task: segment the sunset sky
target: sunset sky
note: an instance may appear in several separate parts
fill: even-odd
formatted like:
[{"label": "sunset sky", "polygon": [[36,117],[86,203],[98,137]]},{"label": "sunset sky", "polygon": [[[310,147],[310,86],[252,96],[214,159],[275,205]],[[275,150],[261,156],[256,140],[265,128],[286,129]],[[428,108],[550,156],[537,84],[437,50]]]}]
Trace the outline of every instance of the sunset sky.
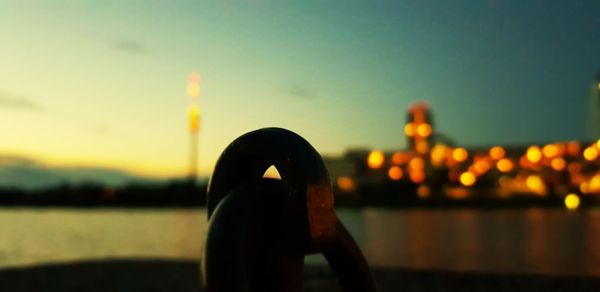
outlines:
[{"label": "sunset sky", "polygon": [[338,154],[350,147],[397,149],[406,145],[402,132],[406,109],[417,100],[426,100],[432,107],[436,129],[463,145],[521,144],[580,139],[595,139],[589,120],[599,103],[594,99],[594,84],[600,65],[600,1],[336,1],[205,1],[201,4],[181,1],[0,1],[0,156],[29,158],[50,166],[78,166],[116,168],[137,174],[162,177],[182,176],[187,170],[188,149],[186,79],[192,71],[202,75],[200,154],[200,175],[208,176],[220,152],[236,137],[248,131],[267,126],[285,127],[302,135],[322,153]]}]

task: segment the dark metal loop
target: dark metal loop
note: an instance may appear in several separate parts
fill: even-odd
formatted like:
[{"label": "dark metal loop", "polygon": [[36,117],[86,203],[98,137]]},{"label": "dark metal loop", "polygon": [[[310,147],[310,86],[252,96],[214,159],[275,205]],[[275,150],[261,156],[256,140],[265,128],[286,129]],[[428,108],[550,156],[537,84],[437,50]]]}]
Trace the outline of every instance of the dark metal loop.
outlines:
[{"label": "dark metal loop", "polygon": [[377,291],[377,287],[367,262],[359,247],[341,221],[336,217],[337,222],[336,235],[335,239],[329,248],[327,248],[322,252],[337,277],[342,291],[347,292],[373,292]]},{"label": "dark metal loop", "polygon": [[320,250],[329,245],[336,235],[336,219],[333,210],[333,195],[331,183],[325,166],[318,152],[302,137],[288,130],[277,128],[263,128],[243,135],[232,142],[219,157],[209,184],[207,193],[208,215],[209,219],[222,199],[235,189],[246,184],[256,184],[262,177],[265,170],[272,165],[276,167],[284,183],[286,199],[290,201],[286,206],[290,208],[294,208],[293,212],[302,216],[301,221],[305,223],[309,248],[313,250]]}]

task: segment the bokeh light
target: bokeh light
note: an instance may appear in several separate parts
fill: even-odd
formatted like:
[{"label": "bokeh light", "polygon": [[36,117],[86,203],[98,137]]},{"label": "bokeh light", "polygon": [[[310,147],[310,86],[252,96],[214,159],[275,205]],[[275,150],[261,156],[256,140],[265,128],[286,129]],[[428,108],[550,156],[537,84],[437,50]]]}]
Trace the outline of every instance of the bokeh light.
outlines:
[{"label": "bokeh light", "polygon": [[468,171],[463,173],[460,176],[460,182],[465,186],[471,186],[475,184],[476,180],[476,178],[474,174]]},{"label": "bokeh light", "polygon": [[580,203],[580,199],[579,196],[573,193],[571,193],[567,195],[564,200],[565,207],[569,210],[575,210],[579,207]]},{"label": "bokeh light", "polygon": [[382,167],[385,161],[385,156],[383,152],[379,151],[372,151],[369,155],[367,161],[369,167],[373,169],[377,169]]},{"label": "bokeh light", "polygon": [[495,160],[499,160],[505,157],[505,149],[499,146],[495,146],[491,148],[490,147],[489,153],[490,157]]},{"label": "bokeh light", "polygon": [[453,151],[452,156],[456,161],[461,162],[465,161],[468,157],[468,153],[466,149],[461,147],[462,148],[457,148]]},{"label": "bokeh light", "polygon": [[401,167],[397,166],[393,166],[389,168],[388,173],[388,177],[393,180],[399,180],[401,179],[403,175],[403,171]]}]

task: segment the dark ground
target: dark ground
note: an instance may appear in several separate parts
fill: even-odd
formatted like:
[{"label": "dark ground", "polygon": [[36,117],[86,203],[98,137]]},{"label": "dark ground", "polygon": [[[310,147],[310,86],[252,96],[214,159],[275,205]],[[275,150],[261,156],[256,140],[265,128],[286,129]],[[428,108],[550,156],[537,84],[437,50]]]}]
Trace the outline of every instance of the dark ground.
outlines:
[{"label": "dark ground", "polygon": [[[24,268],[13,268],[0,270],[0,291],[201,291],[199,263],[191,261],[146,260],[108,260],[37,266]],[[546,291],[600,291],[600,277],[521,275],[478,273],[470,272],[426,271],[394,268],[390,269],[374,268],[373,273],[381,291]],[[307,266],[305,270],[305,291],[338,291],[334,276],[326,266]]]}]

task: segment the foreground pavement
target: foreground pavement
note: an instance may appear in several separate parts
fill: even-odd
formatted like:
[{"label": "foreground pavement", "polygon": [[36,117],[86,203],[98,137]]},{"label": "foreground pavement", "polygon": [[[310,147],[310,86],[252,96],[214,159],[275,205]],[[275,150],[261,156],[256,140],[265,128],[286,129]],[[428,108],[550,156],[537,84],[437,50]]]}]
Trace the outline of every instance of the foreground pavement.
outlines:
[{"label": "foreground pavement", "polygon": [[[198,291],[203,291],[200,280],[200,268],[198,262],[190,261],[131,259],[133,260],[114,260],[79,262],[4,269],[0,271],[0,291]],[[531,275],[470,272],[461,272],[391,268],[374,268],[373,273],[381,291],[486,291],[600,291],[600,277]],[[335,277],[327,266],[309,266],[305,267],[305,291],[338,291]]]}]

